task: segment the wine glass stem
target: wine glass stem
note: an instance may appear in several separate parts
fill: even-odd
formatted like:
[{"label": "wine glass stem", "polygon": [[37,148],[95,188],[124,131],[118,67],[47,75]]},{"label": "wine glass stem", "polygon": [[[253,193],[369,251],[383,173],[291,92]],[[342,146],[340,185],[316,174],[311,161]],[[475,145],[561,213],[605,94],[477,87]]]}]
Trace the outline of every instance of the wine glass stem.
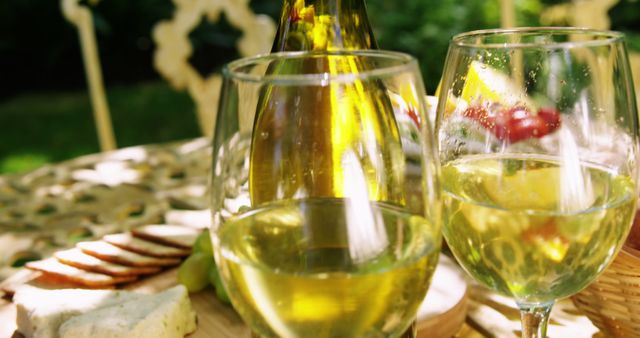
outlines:
[{"label": "wine glass stem", "polygon": [[521,314],[522,332],[522,338],[547,338],[546,334],[549,317],[554,302],[550,302],[546,303],[536,303],[532,304],[528,303],[517,303]]}]

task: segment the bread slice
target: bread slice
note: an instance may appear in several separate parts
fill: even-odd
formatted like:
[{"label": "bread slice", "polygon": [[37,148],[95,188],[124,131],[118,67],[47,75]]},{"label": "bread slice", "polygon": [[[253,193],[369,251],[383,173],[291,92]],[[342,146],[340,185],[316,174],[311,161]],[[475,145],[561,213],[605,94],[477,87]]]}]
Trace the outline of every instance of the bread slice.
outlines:
[{"label": "bread slice", "polygon": [[107,338],[116,337],[139,338],[151,337],[156,338],[181,338],[196,330],[196,315],[191,306],[186,287],[179,285],[163,292],[138,300],[125,302],[120,304],[98,309],[70,319],[61,325],[59,329],[60,338]]},{"label": "bread slice", "polygon": [[137,267],[121,265],[108,262],[87,254],[77,248],[71,248],[73,249],[55,252],[54,257],[63,263],[81,269],[93,272],[101,273],[113,276],[133,276],[151,274],[159,272],[161,269],[158,267]]},{"label": "bread slice", "polygon": [[131,233],[136,237],[163,244],[185,249],[190,249],[194,244],[201,230],[184,226],[174,225],[147,225],[138,227],[131,230]]},{"label": "bread slice", "polygon": [[173,209],[165,212],[164,217],[165,223],[189,227],[194,228],[200,230],[200,231],[211,227],[212,221],[211,212],[209,209],[197,210],[179,210]]},{"label": "bread slice", "polygon": [[93,288],[103,287],[107,287],[122,283],[129,282],[135,280],[137,276],[112,276],[100,273],[91,272],[76,268],[72,266],[64,264],[53,257],[38,261],[28,262],[25,266],[31,270],[40,271],[46,274],[49,274],[67,281]]},{"label": "bread slice", "polygon": [[26,338],[58,338],[58,330],[61,324],[68,319],[94,309],[121,303],[127,300],[135,301],[148,296],[127,291],[71,289],[45,290],[26,285],[18,288],[15,293],[13,301],[16,305],[16,322],[18,331]]},{"label": "bread slice", "polygon": [[139,267],[158,267],[173,266],[180,263],[180,259],[174,258],[162,258],[147,256],[129,251],[123,249],[103,241],[92,241],[90,242],[78,242],[77,247],[86,253],[97,258],[117,264]]},{"label": "bread slice", "polygon": [[190,254],[191,250],[178,248],[155,243],[135,237],[130,233],[121,233],[103,236],[103,240],[111,244],[126,250],[138,253],[143,255],[163,258],[164,257],[172,257],[179,258],[187,256]]}]

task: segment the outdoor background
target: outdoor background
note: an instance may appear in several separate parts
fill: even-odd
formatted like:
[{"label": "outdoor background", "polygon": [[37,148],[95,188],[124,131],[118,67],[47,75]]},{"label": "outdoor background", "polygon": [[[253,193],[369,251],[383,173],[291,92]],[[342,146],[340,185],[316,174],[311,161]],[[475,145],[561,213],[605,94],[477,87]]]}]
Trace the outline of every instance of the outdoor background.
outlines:
[{"label": "outdoor background", "polygon": [[[76,29],[63,18],[58,0],[1,0],[0,6],[0,174],[25,172],[45,164],[99,151]],[[154,70],[152,62],[154,45],[150,35],[154,24],[172,17],[173,3],[169,0],[102,0],[92,8],[109,104],[119,147],[199,137],[194,105],[188,93],[174,91]],[[421,65],[428,92],[433,93],[438,83],[449,40],[454,34],[465,31],[499,26],[499,0],[367,0],[369,16],[381,48],[407,52],[417,57]],[[218,24],[203,22],[189,36],[195,51],[190,61],[203,75],[219,70],[222,64],[238,57],[234,44],[241,33],[230,27],[223,18]],[[640,50],[640,0],[622,0],[609,11],[613,29],[628,33],[630,49]],[[517,0],[517,23],[521,26],[540,26],[540,14],[546,7],[567,2],[555,0]],[[251,0],[254,12],[268,14],[275,19],[280,10],[281,0]]]}]

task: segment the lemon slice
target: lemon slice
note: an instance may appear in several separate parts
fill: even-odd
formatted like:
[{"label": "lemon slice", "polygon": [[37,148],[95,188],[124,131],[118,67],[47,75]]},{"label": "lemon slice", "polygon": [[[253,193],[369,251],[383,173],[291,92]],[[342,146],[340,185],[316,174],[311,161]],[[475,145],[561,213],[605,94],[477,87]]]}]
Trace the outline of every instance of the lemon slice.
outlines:
[{"label": "lemon slice", "polygon": [[558,203],[559,196],[560,173],[558,168],[541,168],[539,169],[519,171],[513,175],[505,176],[504,172],[500,175],[487,175],[483,177],[483,183],[487,193],[499,206],[509,209],[522,210],[532,210],[543,211],[554,210]]},{"label": "lemon slice", "polygon": [[473,61],[470,65],[467,73],[465,82],[460,97],[471,104],[476,103],[493,102],[501,104],[504,106],[511,107],[518,105],[522,105],[536,112],[534,104],[530,100],[527,94],[509,77],[500,71],[478,61]]}]

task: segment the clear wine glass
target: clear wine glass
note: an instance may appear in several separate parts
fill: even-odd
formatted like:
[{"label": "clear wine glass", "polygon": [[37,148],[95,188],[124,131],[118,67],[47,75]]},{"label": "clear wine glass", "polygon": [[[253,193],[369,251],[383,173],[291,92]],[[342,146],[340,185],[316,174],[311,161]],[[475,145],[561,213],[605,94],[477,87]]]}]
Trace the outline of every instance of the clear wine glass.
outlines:
[{"label": "clear wine glass", "polygon": [[257,336],[264,337],[396,337],[409,328],[424,297],[437,262],[441,240],[441,205],[437,154],[425,113],[424,90],[416,60],[404,54],[380,51],[342,51],[315,53],[278,53],[235,61],[225,67],[221,101],[213,148],[212,202],[213,224],[211,232],[216,261],[233,306]]},{"label": "clear wine glass", "polygon": [[521,28],[517,29],[477,31],[461,34],[453,38],[446,61],[437,113],[437,134],[442,171],[444,235],[452,252],[467,272],[477,281],[502,294],[513,297],[521,311],[523,337],[545,337],[549,312],[555,300],[575,294],[594,280],[614,258],[627,236],[636,206],[638,145],[638,116],[625,45],[622,34],[575,28]]}]

